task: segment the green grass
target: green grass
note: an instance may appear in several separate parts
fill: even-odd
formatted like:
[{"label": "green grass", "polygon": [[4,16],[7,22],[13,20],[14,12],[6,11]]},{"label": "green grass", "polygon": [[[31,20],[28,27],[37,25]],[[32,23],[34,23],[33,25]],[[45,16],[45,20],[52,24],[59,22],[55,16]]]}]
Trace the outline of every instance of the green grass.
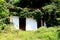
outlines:
[{"label": "green grass", "polygon": [[3,32],[0,32],[0,40],[60,40],[60,27],[52,27],[48,28],[44,27],[42,27],[40,28],[35,31],[27,31],[17,30],[13,30],[9,29],[8,31],[4,30]]}]

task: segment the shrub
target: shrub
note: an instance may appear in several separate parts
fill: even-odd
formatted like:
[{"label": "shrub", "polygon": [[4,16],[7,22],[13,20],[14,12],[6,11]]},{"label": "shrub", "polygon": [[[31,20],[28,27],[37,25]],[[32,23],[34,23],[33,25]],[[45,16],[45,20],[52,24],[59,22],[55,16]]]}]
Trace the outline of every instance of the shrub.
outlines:
[{"label": "shrub", "polygon": [[[0,34],[0,40],[3,40],[3,38],[6,38],[4,40],[6,39],[6,40],[60,40],[60,27],[49,27],[49,28],[46,28],[46,27],[41,27],[35,31],[22,31],[22,30],[12,30],[12,31],[8,30],[9,28],[5,27],[6,28],[5,31],[7,31],[7,33],[4,32]],[[7,30],[8,30],[8,31]],[[9,31],[10,31],[10,32]],[[3,36],[4,35],[4,36]],[[9,36],[8,36],[9,35]]]},{"label": "shrub", "polygon": [[[43,27],[39,28],[35,33],[36,33],[36,38],[40,39],[49,40],[58,40],[57,29],[56,27],[52,27],[46,28],[47,27]],[[59,32],[59,34],[60,34],[60,33]]]},{"label": "shrub", "polygon": [[0,24],[0,34],[2,32],[6,32],[10,31],[10,26],[5,24]]}]

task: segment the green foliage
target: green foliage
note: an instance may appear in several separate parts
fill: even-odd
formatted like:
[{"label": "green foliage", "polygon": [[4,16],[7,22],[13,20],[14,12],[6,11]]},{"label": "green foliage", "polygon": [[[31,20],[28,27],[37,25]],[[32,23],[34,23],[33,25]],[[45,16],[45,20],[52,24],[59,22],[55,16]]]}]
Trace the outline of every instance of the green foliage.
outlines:
[{"label": "green foliage", "polygon": [[29,17],[37,19],[35,18],[42,18],[40,17],[44,14],[41,12],[42,11],[38,9],[30,12],[28,8],[23,8],[25,9],[21,8],[23,9],[20,8],[20,10],[23,10],[18,13],[19,12],[11,12],[11,16],[12,15],[18,16],[24,18],[28,17],[29,19]]},{"label": "green foliage", "polygon": [[[41,6],[42,10],[36,9],[33,10],[34,7],[32,7],[34,5],[34,2],[36,2],[37,1],[37,4],[38,2],[41,2],[39,3],[40,4],[42,1],[39,0],[31,0],[31,1],[30,0],[10,0],[10,3],[11,5],[8,5],[9,7],[8,8],[11,8],[13,9],[16,8],[16,12],[10,12],[10,14],[15,15],[23,18],[30,17],[37,19],[43,18],[46,23],[48,23],[48,26],[56,26],[58,23],[57,22],[58,20],[56,20],[57,16],[59,15],[59,18],[60,18],[60,0],[50,0],[48,4],[48,0],[47,3],[42,4],[43,6]],[[20,5],[22,5],[23,4],[23,7],[21,8],[21,6]],[[30,12],[30,8],[32,8]],[[11,3],[11,2],[13,2]],[[13,5],[11,6],[11,5]],[[23,7],[25,7],[23,8]],[[57,14],[59,14],[57,15]],[[44,2],[44,1],[43,1]],[[50,2],[51,1],[51,2]],[[25,4],[25,5],[24,4]],[[19,6],[18,5],[19,5]],[[27,6],[26,6],[27,5]],[[26,7],[25,6],[26,6]],[[39,7],[40,8],[40,7]],[[55,23],[55,24],[54,24]]]},{"label": "green foliage", "polygon": [[[8,16],[9,19],[9,10],[7,9],[7,5],[5,1],[6,0],[0,0],[0,32],[3,32],[3,30],[7,30],[8,29],[8,27],[5,23],[4,25],[5,22],[4,22]],[[7,26],[7,29],[6,28]]]},{"label": "green foliage", "polygon": [[12,28],[8,27],[10,26],[2,23],[0,25],[0,33],[5,32],[11,31],[9,30]]},{"label": "green foliage", "polygon": [[58,40],[58,37],[57,28],[52,27],[48,28],[42,27],[36,31],[37,35],[36,34],[37,38],[38,38],[46,40]]},{"label": "green foliage", "polygon": [[[0,33],[0,40],[60,40],[60,26],[59,27],[50,27],[50,28],[46,28],[46,27],[40,27],[38,30],[35,31],[9,30],[8,32],[7,30],[4,30],[7,31],[7,32],[4,32],[4,33],[2,32]],[[4,34],[2,35],[2,34]],[[3,36],[3,35],[5,35]],[[8,36],[8,35],[10,35]],[[7,28],[7,27],[6,27]],[[9,29],[9,28],[8,28]]]},{"label": "green foliage", "polygon": [[58,37],[60,40],[60,30],[58,33]]},{"label": "green foliage", "polygon": [[53,2],[60,2],[60,0],[50,0]]},{"label": "green foliage", "polygon": [[[45,7],[42,7],[44,15],[45,16],[44,19],[46,22],[46,23],[50,23],[47,25],[54,26],[55,25],[55,27],[58,23],[58,20],[56,20],[58,17],[58,15],[60,15],[60,7],[59,4],[60,4],[58,0],[54,0],[54,3],[53,0],[51,1],[53,2],[49,4],[44,6]],[[56,1],[56,2],[55,3],[55,1]],[[47,17],[48,17],[48,18],[47,19]],[[55,23],[56,23],[57,24],[55,24]],[[59,17],[60,18],[60,16]]]},{"label": "green foliage", "polygon": [[14,4],[20,2],[20,0],[10,0],[10,2],[12,2]]},{"label": "green foliage", "polygon": [[0,0],[0,4],[4,2],[4,0]]},{"label": "green foliage", "polygon": [[7,2],[6,4],[5,0],[1,0],[0,3],[0,22],[4,22],[5,20],[6,18],[7,20],[7,16],[9,19],[10,12],[9,14],[9,9],[7,7]]}]

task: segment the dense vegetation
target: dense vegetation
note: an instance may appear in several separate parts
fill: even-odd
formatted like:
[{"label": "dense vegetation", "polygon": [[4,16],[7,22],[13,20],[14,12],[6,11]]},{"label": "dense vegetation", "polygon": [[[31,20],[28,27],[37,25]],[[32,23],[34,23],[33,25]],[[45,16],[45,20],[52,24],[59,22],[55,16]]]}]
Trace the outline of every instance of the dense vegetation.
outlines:
[{"label": "dense vegetation", "polygon": [[[5,32],[3,29],[0,33],[0,40],[60,40],[60,27],[58,26],[56,27],[49,27],[51,28],[42,27],[35,31],[28,31],[16,30],[15,29],[13,30],[10,28],[5,29]],[[10,30],[7,30],[8,29]]]},{"label": "dense vegetation", "polygon": [[[60,25],[59,27],[60,23],[60,0],[49,0],[51,1],[45,0],[47,1],[43,0],[0,0],[0,40],[60,40]],[[37,19],[43,19],[47,24],[47,26],[52,26],[48,28],[45,27],[42,27],[35,31],[29,31],[15,30],[15,29],[10,27],[9,22],[10,24],[9,19],[10,15],[15,15],[23,18],[27,17],[31,17]],[[34,3],[35,3],[35,4],[34,5]],[[38,5],[37,6],[37,4],[38,4]]]},{"label": "dense vegetation", "polygon": [[[47,26],[55,26],[60,25],[60,7],[59,3],[60,5],[60,0],[48,0],[50,1],[46,0],[47,1],[41,0],[19,0],[15,1],[13,0],[9,2],[13,2],[9,4],[13,4],[13,6],[15,6],[10,8],[11,15],[16,15],[23,18],[30,17],[34,18],[38,20],[38,19],[42,19],[46,22]],[[14,10],[14,11],[13,12],[13,10]],[[47,17],[48,17],[48,18],[47,19]]]},{"label": "dense vegetation", "polygon": [[[0,3],[0,17],[1,21],[7,24],[9,23],[9,18],[10,15],[14,15],[18,16],[22,18],[31,17],[37,19],[38,22],[38,19],[42,19],[46,22],[47,26],[55,26],[60,25],[60,7],[59,3],[60,5],[60,0],[48,0],[50,1],[46,0],[47,1],[41,0],[42,1],[38,0],[30,0],[32,1],[28,0],[1,0]],[[8,22],[6,22],[7,20]],[[48,17],[48,18],[47,19],[47,17]],[[2,18],[2,19],[1,20],[1,18]]]}]

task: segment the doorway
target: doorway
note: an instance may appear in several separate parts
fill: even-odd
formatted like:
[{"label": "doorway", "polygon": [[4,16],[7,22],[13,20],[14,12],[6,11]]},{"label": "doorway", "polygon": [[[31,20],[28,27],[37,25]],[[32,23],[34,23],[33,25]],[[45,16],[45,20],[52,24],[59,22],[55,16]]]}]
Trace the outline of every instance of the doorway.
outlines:
[{"label": "doorway", "polygon": [[25,30],[26,26],[26,18],[19,18],[19,29],[24,30]]}]

